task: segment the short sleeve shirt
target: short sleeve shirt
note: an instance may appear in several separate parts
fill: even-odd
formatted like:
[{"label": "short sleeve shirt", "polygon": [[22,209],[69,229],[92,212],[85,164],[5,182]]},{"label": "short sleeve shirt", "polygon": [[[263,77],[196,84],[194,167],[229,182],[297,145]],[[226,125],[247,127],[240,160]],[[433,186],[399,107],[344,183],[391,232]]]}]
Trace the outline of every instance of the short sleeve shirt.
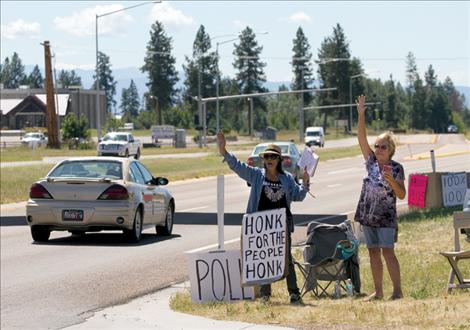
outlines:
[{"label": "short sleeve shirt", "polygon": [[[363,180],[361,192],[354,219],[363,225],[374,227],[390,227],[397,228],[396,196],[392,189],[382,176],[382,172],[380,171],[378,162],[374,154],[371,154],[366,161],[366,167],[367,173]],[[392,160],[390,164],[392,168],[392,173],[395,180],[404,180],[404,170],[401,164]]]}]

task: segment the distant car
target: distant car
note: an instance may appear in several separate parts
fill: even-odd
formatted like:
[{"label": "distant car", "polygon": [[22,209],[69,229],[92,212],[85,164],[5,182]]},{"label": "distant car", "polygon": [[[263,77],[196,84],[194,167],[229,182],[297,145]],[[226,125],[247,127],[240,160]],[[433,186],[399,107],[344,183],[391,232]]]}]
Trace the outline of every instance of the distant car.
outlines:
[{"label": "distant car", "polygon": [[22,145],[31,146],[36,143],[38,147],[47,144],[47,139],[45,135],[43,133],[39,132],[33,132],[29,133],[26,133],[20,140]]},{"label": "distant car", "polygon": [[450,133],[457,133],[458,131],[458,127],[455,125],[449,125],[447,130],[449,134]]},{"label": "distant car", "polygon": [[306,145],[308,146],[317,145],[320,147],[324,147],[324,132],[323,127],[307,127],[305,132],[305,136],[304,140]]},{"label": "distant car", "polygon": [[148,226],[155,226],[156,233],[162,235],[171,235],[175,208],[175,201],[170,192],[162,187],[168,183],[168,179],[161,177],[153,177],[149,170],[140,162],[131,158],[104,157],[84,157],[60,162],[42,179],[33,184],[30,189],[29,199],[26,206],[26,217],[34,241],[47,241],[54,230],[68,231],[73,234],[82,235],[89,231],[112,230],[122,230],[126,238],[131,241],[136,242],[140,240],[143,227]]},{"label": "distant car", "polygon": [[301,176],[300,169],[297,164],[299,159],[301,155],[295,143],[291,142],[273,142],[263,143],[256,145],[248,159],[247,162],[248,165],[256,167],[262,167],[263,165],[262,159],[259,156],[260,153],[264,151],[267,145],[271,144],[275,144],[281,148],[282,156],[282,166],[284,170],[290,172],[298,182]]},{"label": "distant car", "polygon": [[139,159],[141,154],[141,144],[139,140],[135,140],[131,133],[123,132],[110,132],[112,133],[107,133],[99,143],[97,153],[98,151],[98,156],[121,156],[128,157],[134,155],[134,159]]}]

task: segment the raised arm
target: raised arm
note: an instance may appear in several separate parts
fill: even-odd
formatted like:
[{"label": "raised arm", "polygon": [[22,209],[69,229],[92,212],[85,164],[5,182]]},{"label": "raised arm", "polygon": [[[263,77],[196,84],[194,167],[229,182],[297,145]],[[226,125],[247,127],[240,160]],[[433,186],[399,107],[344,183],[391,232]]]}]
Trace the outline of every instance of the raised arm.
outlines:
[{"label": "raised arm", "polygon": [[370,147],[368,143],[367,136],[365,120],[365,95],[360,95],[357,99],[356,103],[357,107],[358,117],[358,141],[363,155],[366,160],[368,159],[369,155],[373,153],[373,151]]}]

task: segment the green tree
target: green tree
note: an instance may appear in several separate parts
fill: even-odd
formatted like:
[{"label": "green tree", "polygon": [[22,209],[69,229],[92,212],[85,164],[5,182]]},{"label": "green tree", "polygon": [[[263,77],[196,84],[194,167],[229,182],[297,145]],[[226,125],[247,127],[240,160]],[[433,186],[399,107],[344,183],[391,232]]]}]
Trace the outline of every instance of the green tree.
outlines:
[{"label": "green tree", "polygon": [[[313,72],[311,60],[312,56],[310,44],[301,27],[299,27],[296,33],[296,36],[293,40],[293,56],[291,64],[294,75],[292,86],[292,90],[296,90],[311,89],[313,82]],[[302,95],[296,95],[299,99],[303,94],[303,102],[304,106],[308,105],[313,99],[312,93],[302,93]]]},{"label": "green tree", "polygon": [[424,129],[428,127],[428,114],[426,100],[426,90],[424,86],[423,87],[423,82],[419,75],[416,75],[413,88],[414,92],[412,96],[411,124],[413,128],[420,129]]},{"label": "green tree", "polygon": [[[175,67],[175,57],[171,55],[172,47],[172,38],[167,36],[164,30],[163,24],[157,21],[151,26],[150,39],[147,44],[146,55],[144,59],[144,64],[140,70],[147,73],[148,79],[147,85],[149,89],[148,96],[146,104],[151,104],[150,99],[150,95],[157,98],[161,109],[160,118],[157,119],[160,125],[162,122],[162,113],[168,110],[177,100],[177,90],[175,86],[178,80],[177,73]],[[149,111],[149,106],[147,106]]]},{"label": "green tree", "polygon": [[[71,86],[78,86],[82,87],[82,81],[80,76],[78,76],[74,70],[69,71],[67,70],[62,70],[59,72],[58,79],[57,78],[59,87],[64,88],[68,88]],[[100,88],[104,87],[100,85]]]},{"label": "green tree", "polygon": [[437,86],[437,77],[433,68],[432,65],[429,65],[428,69],[425,73],[425,78],[426,86],[428,90],[431,90]]},{"label": "green tree", "polygon": [[[98,52],[98,65],[100,77],[99,78],[99,82],[100,90],[104,90],[106,95],[107,111],[112,113],[114,108],[115,108],[116,102],[114,99],[116,92],[116,86],[117,82],[114,81],[114,79],[111,68],[110,59],[106,54],[102,52]],[[94,83],[94,88],[96,88],[96,84],[97,76],[96,78],[96,71],[93,77],[95,82]]]},{"label": "green tree", "polygon": [[413,89],[415,85],[415,81],[419,78],[418,75],[418,71],[416,63],[416,59],[413,53],[410,51],[407,55],[406,62],[406,79],[408,92],[411,96]]},{"label": "green tree", "polygon": [[[319,61],[318,76],[321,88],[328,88],[335,87],[337,91],[329,92],[322,92],[318,94],[318,101],[320,105],[326,105],[345,104],[349,103],[349,83],[352,70],[351,69],[349,45],[344,32],[341,26],[338,23],[333,29],[333,35],[325,38],[321,44],[318,54]],[[333,110],[323,110],[324,118],[324,125],[325,129],[327,125],[327,116]],[[340,110],[335,114],[342,113],[345,120],[347,117],[346,110]]]},{"label": "green tree", "polygon": [[29,87],[32,88],[43,88],[44,86],[44,80],[38,65],[35,65],[32,71],[29,75],[27,79]]},{"label": "green tree", "polygon": [[4,88],[13,89],[19,88],[20,85],[27,83],[27,78],[25,72],[25,68],[18,54],[14,52],[11,58],[11,60],[7,57],[4,62],[1,69],[1,84],[3,82]]},{"label": "green tree", "polygon": [[429,109],[429,114],[427,118],[428,125],[434,132],[439,133],[443,133],[447,131],[447,127],[452,121],[452,115],[448,98],[444,89],[442,85],[435,88],[428,93],[428,97],[426,101],[426,108]]},{"label": "green tree", "polygon": [[[192,96],[199,96],[199,85],[201,88],[201,96],[202,98],[216,95],[216,81],[218,72],[217,67],[217,60],[215,52],[209,52],[211,45],[210,35],[205,30],[204,26],[201,25],[198,30],[193,44],[192,59],[185,56],[186,64],[182,66],[186,77],[184,82],[183,97],[184,100],[191,100]],[[190,102],[190,111],[192,116],[197,113],[197,102]],[[212,103],[207,105],[209,106],[208,111],[216,105]]]},{"label": "green tree", "polygon": [[120,108],[123,118],[122,116],[124,122],[132,122],[138,115],[139,110],[140,106],[138,91],[136,86],[132,78],[128,89],[124,88],[122,90]]},{"label": "green tree", "polygon": [[77,138],[90,139],[90,132],[88,129],[88,123],[86,118],[84,114],[81,114],[79,118],[73,113],[69,113],[64,119],[61,124],[62,128],[62,139],[65,141],[69,140],[73,138]]},{"label": "green tree", "polygon": [[[250,27],[246,27],[241,33],[239,37],[239,43],[235,44],[235,48],[233,52],[235,59],[233,65],[236,71],[236,79],[239,89],[242,94],[247,94],[264,92],[268,91],[263,87],[263,83],[266,82],[266,77],[264,71],[265,63],[261,61],[260,57],[263,47],[258,45],[254,32]],[[253,113],[254,129],[260,129],[266,127],[267,123],[266,116],[266,103],[263,98],[255,97],[253,100]],[[244,102],[248,108],[250,103],[242,101],[240,105],[243,106]],[[249,127],[248,132],[252,129]]]}]

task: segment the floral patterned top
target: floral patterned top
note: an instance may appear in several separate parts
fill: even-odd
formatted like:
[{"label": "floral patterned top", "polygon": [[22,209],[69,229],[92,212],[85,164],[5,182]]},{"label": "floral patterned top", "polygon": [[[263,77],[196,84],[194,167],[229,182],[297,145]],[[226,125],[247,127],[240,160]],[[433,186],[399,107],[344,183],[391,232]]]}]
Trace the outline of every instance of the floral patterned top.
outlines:
[{"label": "floral patterned top", "polygon": [[[374,154],[371,154],[366,161],[366,166],[367,174],[364,178],[360,198],[357,207],[354,219],[363,225],[374,227],[390,227],[397,228],[396,196],[392,189],[382,176],[377,159]],[[392,173],[395,180],[404,180],[404,170],[402,165],[395,161],[391,160]]]}]

